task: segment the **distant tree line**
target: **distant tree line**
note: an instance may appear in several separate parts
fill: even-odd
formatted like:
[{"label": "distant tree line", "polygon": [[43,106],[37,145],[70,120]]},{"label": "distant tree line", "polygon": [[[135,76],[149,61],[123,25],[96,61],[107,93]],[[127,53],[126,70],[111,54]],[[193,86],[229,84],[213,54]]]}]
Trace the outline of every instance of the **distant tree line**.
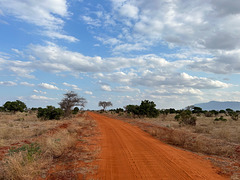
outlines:
[{"label": "distant tree line", "polygon": [[47,106],[46,108],[38,107],[40,108],[35,108],[27,109],[27,107],[25,103],[19,100],[13,101],[7,101],[1,108],[0,106],[0,111],[5,112],[14,112],[12,113],[28,111],[30,110],[33,111],[37,111],[37,117],[42,119],[43,120],[50,120],[54,119],[58,120],[62,118],[63,117],[68,117],[72,114],[76,114],[80,111],[78,107],[84,108],[87,102],[85,98],[81,97],[80,98],[76,92],[71,91],[64,94],[64,98],[59,102],[60,108],[56,108],[53,106]]}]

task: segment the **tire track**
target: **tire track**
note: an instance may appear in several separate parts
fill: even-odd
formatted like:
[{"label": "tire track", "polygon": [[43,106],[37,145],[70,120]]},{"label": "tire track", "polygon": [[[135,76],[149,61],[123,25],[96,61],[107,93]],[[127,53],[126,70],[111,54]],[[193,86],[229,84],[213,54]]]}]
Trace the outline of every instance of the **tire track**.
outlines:
[{"label": "tire track", "polygon": [[165,180],[174,179],[182,180],[193,179],[205,179],[207,180],[216,179],[220,180],[225,178],[217,174],[215,169],[212,166],[210,162],[190,152],[178,149],[160,142],[138,128],[127,123],[100,115],[95,113],[89,112],[90,116],[97,121],[102,134],[101,141],[102,150],[99,161],[99,171],[96,176],[97,179],[138,179],[167,179]]}]

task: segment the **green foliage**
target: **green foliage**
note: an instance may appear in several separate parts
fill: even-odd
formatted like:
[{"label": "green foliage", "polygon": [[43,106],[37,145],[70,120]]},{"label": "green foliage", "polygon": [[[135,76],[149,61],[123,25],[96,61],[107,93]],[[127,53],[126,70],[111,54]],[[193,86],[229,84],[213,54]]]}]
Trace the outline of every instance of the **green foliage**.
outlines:
[{"label": "green foliage", "polygon": [[6,109],[2,106],[0,106],[0,112],[4,112],[5,110]]},{"label": "green foliage", "polygon": [[179,121],[179,124],[184,125],[190,125],[195,126],[196,124],[196,120],[197,120],[195,116],[192,116],[192,112],[189,110],[185,110],[181,112],[177,118],[175,115],[175,119]]},{"label": "green foliage", "polygon": [[214,121],[226,121],[228,120],[222,117],[224,116],[219,117],[221,118],[215,118]]},{"label": "green foliage", "polygon": [[82,97],[79,97],[78,94],[72,91],[69,92],[65,94],[64,93],[64,97],[59,104],[61,108],[64,112],[64,116],[70,116],[72,112],[72,108],[75,106],[82,106],[80,107],[84,108],[86,103],[87,103],[86,99]]},{"label": "green foliage", "polygon": [[219,114],[219,112],[215,110],[210,110],[212,111],[204,111],[204,115],[207,117],[211,117],[215,116]]},{"label": "green foliage", "polygon": [[230,115],[232,119],[233,120],[237,121],[239,117],[239,113],[237,112],[232,112]]},{"label": "green foliage", "polygon": [[170,108],[169,111],[170,114],[172,114],[176,113],[176,110],[174,108]]},{"label": "green foliage", "polygon": [[125,108],[126,112],[129,113],[140,116],[145,116],[150,118],[157,117],[159,116],[159,112],[156,108],[155,109],[156,105],[153,101],[145,100],[143,101],[142,101],[140,106],[136,105],[127,105]]},{"label": "green foliage", "polygon": [[47,106],[47,108],[38,108],[38,112],[37,117],[40,118],[44,119],[45,120],[50,120],[54,119],[59,120],[64,113],[62,109],[58,108],[56,108],[53,106]]},{"label": "green foliage", "polygon": [[15,112],[19,111],[22,112],[27,109],[27,107],[25,103],[19,100],[15,100],[17,101],[14,101],[10,102],[12,101],[7,101],[3,106],[4,110],[7,111]]},{"label": "green foliage", "polygon": [[158,117],[159,116],[159,112],[156,108],[155,109],[156,105],[153,101],[145,100],[143,101],[142,101],[140,106],[139,109],[139,114],[141,115],[145,115],[150,118]]},{"label": "green foliage", "polygon": [[72,112],[73,114],[77,114],[79,112],[79,108],[77,107],[75,107]]},{"label": "green foliage", "polygon": [[227,115],[230,115],[235,111],[229,108],[226,109]]},{"label": "green foliage", "polygon": [[177,114],[174,118],[175,118],[175,120],[179,121],[181,116],[179,115],[181,114]]},{"label": "green foliage", "polygon": [[32,144],[27,144],[22,146],[18,148],[13,148],[9,149],[9,155],[11,156],[15,153],[23,152],[27,153],[25,155],[26,160],[31,161],[35,160],[34,159],[34,156],[37,155],[39,155],[41,153],[41,149],[39,144],[37,143],[30,143]]},{"label": "green foliage", "polygon": [[195,107],[194,105],[192,112],[193,113],[197,113],[198,114],[203,112],[202,108],[198,107]]},{"label": "green foliage", "polygon": [[125,108],[126,112],[129,113],[136,115],[139,115],[139,106],[137,105],[127,105]]},{"label": "green foliage", "polygon": [[225,115],[226,111],[224,110],[220,110],[219,113],[224,113]]}]

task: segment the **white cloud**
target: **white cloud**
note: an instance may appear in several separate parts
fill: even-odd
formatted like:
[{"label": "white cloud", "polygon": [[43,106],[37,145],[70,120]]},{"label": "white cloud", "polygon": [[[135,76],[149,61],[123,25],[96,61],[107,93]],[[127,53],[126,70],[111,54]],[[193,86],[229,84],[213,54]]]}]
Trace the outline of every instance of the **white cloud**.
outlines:
[{"label": "white cloud", "polygon": [[108,85],[101,85],[101,89],[105,91],[110,91],[108,92],[112,91],[111,87]]},{"label": "white cloud", "polygon": [[36,85],[26,82],[22,82],[19,84],[26,86],[32,87]]},{"label": "white cloud", "polygon": [[50,98],[45,96],[31,95],[30,98],[36,100],[56,100],[56,98]]},{"label": "white cloud", "polygon": [[94,93],[90,91],[85,91],[84,93],[88,95],[92,95]]},{"label": "white cloud", "polygon": [[69,87],[70,87],[75,90],[79,90],[80,91],[81,90],[77,85],[71,84],[64,82],[63,85]]},{"label": "white cloud", "polygon": [[79,41],[78,39],[72,36],[66,35],[59,32],[51,31],[45,31],[42,33],[49,37],[53,39],[62,39],[66,40],[70,42],[75,42]]},{"label": "white cloud", "polygon": [[17,84],[17,83],[10,81],[0,81],[0,85],[7,86],[16,86]]},{"label": "white cloud", "polygon": [[66,0],[44,0],[31,2],[31,1],[8,0],[3,0],[1,1],[0,2],[0,11],[5,13],[3,14],[8,15],[10,15],[24,22],[30,23],[43,28],[45,31],[42,32],[42,35],[48,36],[54,39],[56,38],[61,39],[63,39],[72,42],[76,42],[77,40],[75,37],[69,36],[62,33],[62,29],[64,25],[64,18],[68,18],[70,13],[68,11],[68,5]]},{"label": "white cloud", "polygon": [[53,85],[46,83],[42,83],[38,85],[40,86],[38,87],[41,87],[45,89],[59,90],[59,88]]},{"label": "white cloud", "polygon": [[33,92],[43,94],[48,94],[46,92],[34,89]]},{"label": "white cloud", "polygon": [[136,92],[140,93],[140,90],[136,88],[134,88],[127,86],[118,86],[120,87],[116,87],[112,90],[118,92]]},{"label": "white cloud", "polygon": [[66,0],[49,0],[35,1],[34,3],[30,1],[7,0],[2,0],[0,3],[1,10],[7,14],[9,14],[13,15],[17,18],[27,22],[30,23],[43,27],[47,29],[58,29],[60,25],[61,26],[62,26],[64,22],[63,21],[60,17],[67,17],[68,15],[67,8],[67,4]]},{"label": "white cloud", "polygon": [[90,16],[82,16],[82,18],[85,22],[86,24],[94,26],[101,26],[101,24],[99,20],[91,18]]}]

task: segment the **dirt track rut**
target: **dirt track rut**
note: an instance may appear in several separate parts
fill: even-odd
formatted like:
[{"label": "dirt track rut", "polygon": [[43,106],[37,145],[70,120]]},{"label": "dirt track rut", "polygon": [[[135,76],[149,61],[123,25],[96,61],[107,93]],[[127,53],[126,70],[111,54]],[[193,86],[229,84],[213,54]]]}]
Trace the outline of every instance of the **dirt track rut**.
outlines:
[{"label": "dirt track rut", "polygon": [[220,180],[225,178],[217,174],[217,170],[212,166],[210,162],[197,155],[193,154],[193,153],[178,149],[163,143],[155,139],[138,128],[122,121],[106,117],[95,113],[89,112],[90,116],[97,121],[101,132],[101,140],[100,140],[102,151],[99,158],[99,169],[96,178],[99,179],[115,180],[120,179],[124,180],[131,179],[159,179],[171,180],[169,179],[180,180],[193,179]]}]

